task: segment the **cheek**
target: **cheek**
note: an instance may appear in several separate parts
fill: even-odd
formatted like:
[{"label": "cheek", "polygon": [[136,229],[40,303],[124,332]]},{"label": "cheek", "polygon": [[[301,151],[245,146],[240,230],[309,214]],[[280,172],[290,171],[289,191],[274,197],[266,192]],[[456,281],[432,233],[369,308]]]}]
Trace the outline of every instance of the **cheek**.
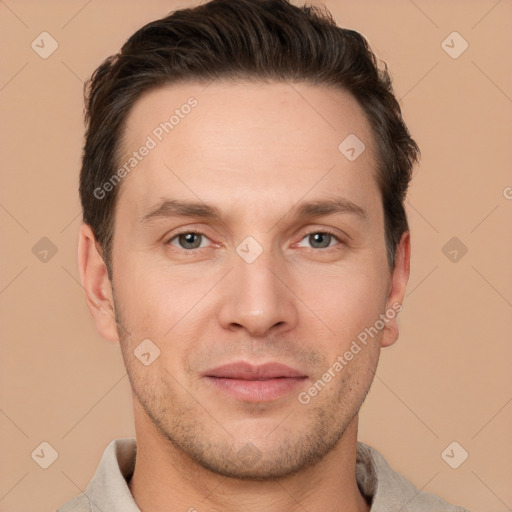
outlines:
[{"label": "cheek", "polygon": [[172,327],[180,314],[183,304],[187,302],[184,296],[185,291],[182,286],[178,286],[171,279],[151,262],[129,253],[117,258],[115,265],[114,280],[115,294],[120,312],[127,328],[138,335],[143,334],[148,337],[155,336],[160,336]]},{"label": "cheek", "polygon": [[385,305],[386,291],[386,280],[382,278],[382,273],[374,272],[368,265],[363,268],[353,267],[345,268],[336,273],[330,272],[317,272],[312,279],[312,273],[299,279],[302,281],[298,295],[324,325],[331,337],[335,337],[342,344],[348,342],[360,332],[374,323],[382,312]]},{"label": "cheek", "polygon": [[201,332],[207,329],[206,323],[214,321],[215,301],[215,293],[212,293],[212,286],[222,277],[212,272],[197,270],[192,263],[181,269],[160,263],[155,263],[155,258],[146,258],[134,254],[119,265],[120,271],[117,277],[116,295],[121,306],[122,316],[127,328],[136,336],[153,339],[163,349],[169,344],[173,345],[173,352],[179,351],[180,342],[189,339],[197,339]]}]

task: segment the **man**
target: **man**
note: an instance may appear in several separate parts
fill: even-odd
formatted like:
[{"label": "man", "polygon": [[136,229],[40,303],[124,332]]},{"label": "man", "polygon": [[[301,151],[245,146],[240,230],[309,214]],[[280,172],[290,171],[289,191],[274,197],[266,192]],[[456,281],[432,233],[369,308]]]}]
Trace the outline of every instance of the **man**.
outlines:
[{"label": "man", "polygon": [[357,441],[358,413],[373,380],[381,350],[398,339],[397,316],[401,309],[409,274],[410,238],[403,202],[419,149],[406,128],[388,76],[359,33],[337,27],[328,13],[310,7],[296,8],[285,0],[216,0],[148,24],[133,35],[118,54],[106,60],[93,74],[87,93],[87,128],[80,185],[84,221],[80,231],[79,269],[91,314],[102,337],[119,343],[132,387],[136,439],[117,439],[108,446],[96,474],[84,493],[62,507],[59,511],[152,512],[198,511],[291,512],[299,511],[465,511],[423,491],[392,470],[377,450]]}]

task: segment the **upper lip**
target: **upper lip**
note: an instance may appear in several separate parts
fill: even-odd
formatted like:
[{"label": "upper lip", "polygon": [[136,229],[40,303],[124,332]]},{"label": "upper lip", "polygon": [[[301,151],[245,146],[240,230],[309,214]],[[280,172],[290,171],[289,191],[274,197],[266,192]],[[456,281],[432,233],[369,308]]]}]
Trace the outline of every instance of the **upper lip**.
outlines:
[{"label": "upper lip", "polygon": [[254,365],[244,361],[240,361],[223,365],[207,371],[202,374],[207,377],[228,378],[246,380],[264,380],[276,378],[289,378],[306,377],[306,375],[299,371],[281,363],[271,362],[259,365]]}]

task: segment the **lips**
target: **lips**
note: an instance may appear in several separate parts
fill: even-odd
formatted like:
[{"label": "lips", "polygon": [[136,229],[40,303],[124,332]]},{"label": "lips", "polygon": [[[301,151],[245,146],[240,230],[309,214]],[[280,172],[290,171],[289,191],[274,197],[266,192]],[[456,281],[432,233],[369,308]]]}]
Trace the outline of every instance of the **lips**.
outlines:
[{"label": "lips", "polygon": [[235,363],[227,364],[205,372],[205,376],[211,377],[236,379],[245,380],[266,380],[278,378],[307,377],[299,371],[280,363],[268,363],[256,366],[246,362],[237,362]]},{"label": "lips", "polygon": [[258,365],[253,365],[243,361],[223,365],[204,372],[203,377],[216,391],[220,391],[239,400],[255,402],[271,401],[290,393],[307,379],[307,375],[300,371],[283,364],[275,362]]}]

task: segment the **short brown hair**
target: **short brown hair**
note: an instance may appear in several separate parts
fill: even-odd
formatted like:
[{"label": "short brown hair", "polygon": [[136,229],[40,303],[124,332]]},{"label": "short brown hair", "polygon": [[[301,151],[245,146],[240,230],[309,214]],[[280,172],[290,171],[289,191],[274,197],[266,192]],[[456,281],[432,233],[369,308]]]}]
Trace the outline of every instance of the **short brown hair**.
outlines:
[{"label": "short brown hair", "polygon": [[85,86],[86,110],[86,131],[80,179],[80,193],[84,222],[90,225],[102,249],[105,263],[112,278],[112,249],[116,199],[120,188],[116,186],[100,200],[95,192],[116,172],[125,121],[130,110],[143,92],[161,85],[194,80],[242,80],[296,82],[332,86],[350,92],[364,110],[375,138],[378,156],[377,180],[383,200],[388,264],[393,267],[396,248],[401,236],[408,228],[404,202],[414,163],[419,157],[420,151],[403,121],[399,104],[394,95],[386,63],[381,69],[364,36],[355,31],[338,27],[328,10],[312,6],[297,7],[284,0],[212,0],[193,8],[178,10],[163,18],[145,25],[129,38],[119,53],[108,57],[96,70]]}]

